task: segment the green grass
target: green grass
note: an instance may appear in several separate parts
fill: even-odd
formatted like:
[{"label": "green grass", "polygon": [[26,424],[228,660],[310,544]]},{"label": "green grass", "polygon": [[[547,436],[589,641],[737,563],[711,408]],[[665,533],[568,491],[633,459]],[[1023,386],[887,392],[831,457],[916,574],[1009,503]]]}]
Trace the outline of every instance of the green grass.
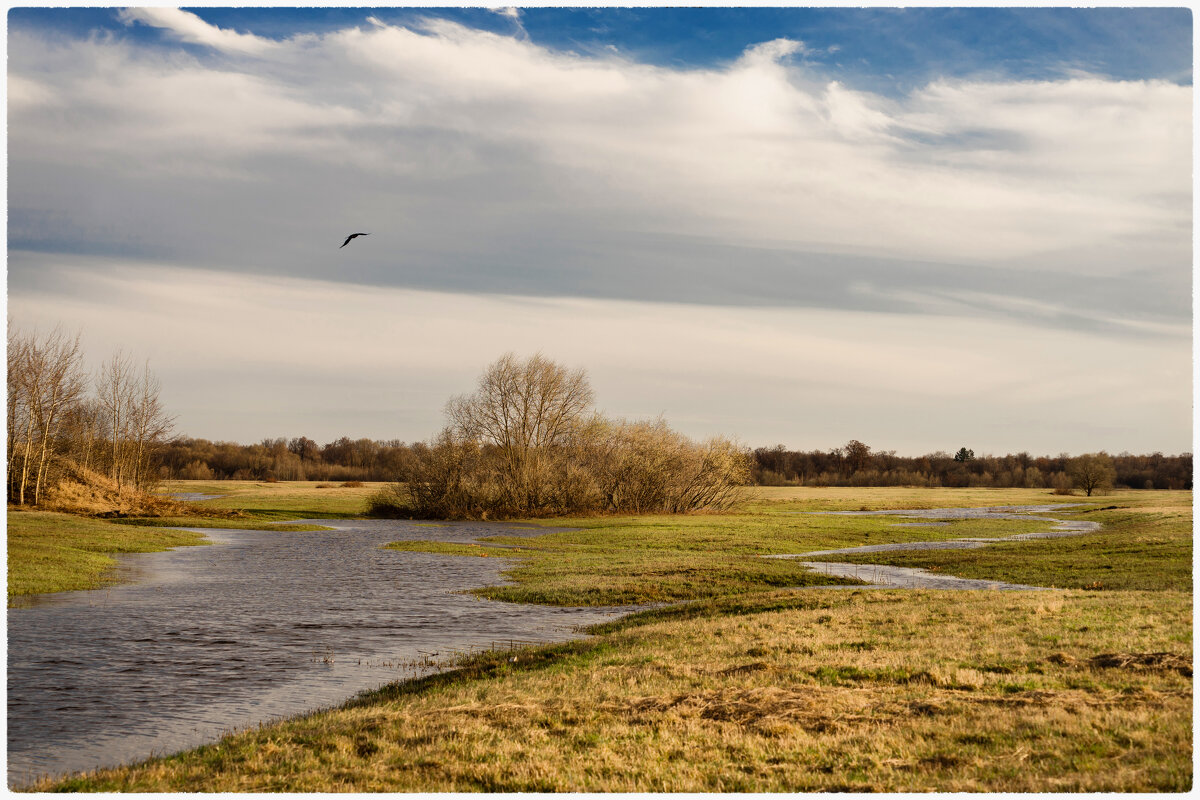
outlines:
[{"label": "green grass", "polygon": [[40,593],[100,588],[120,580],[113,568],[116,563],[110,554],[160,551],[180,546],[206,544],[204,537],[197,533],[132,527],[103,520],[50,512],[16,511],[10,508],[7,517],[8,600],[10,606],[18,596]]},{"label": "green grass", "polygon": [[[482,542],[514,546],[512,550],[492,550],[485,554],[512,559],[513,564],[503,575],[515,583],[476,589],[474,594],[493,600],[554,605],[626,605],[683,601],[783,587],[861,583],[852,579],[836,579],[814,572],[791,559],[764,559],[759,556],[891,542],[1002,535],[1047,529],[1047,524],[1018,521],[962,520],[943,527],[923,528],[892,527],[903,519],[894,516],[860,517],[765,512],[756,514],[587,518],[566,520],[538,520],[531,524],[581,526],[575,530],[557,531],[534,537],[489,536]],[[393,549],[465,555],[485,555],[481,548],[449,547],[443,543],[406,541],[387,545]]]},{"label": "green grass", "polygon": [[[406,541],[393,547],[452,555],[504,557],[511,585],[484,588],[481,596],[556,604],[612,604],[678,601],[593,628],[589,639],[506,654],[480,654],[452,672],[390,685],[334,709],[253,728],[200,748],[126,767],[42,782],[38,791],[398,791],[791,792],[828,791],[1183,792],[1192,786],[1192,684],[1191,493],[1123,492],[1100,498],[1054,498],[1043,490],[760,489],[731,514],[531,521],[546,531],[538,537],[496,536],[479,545]],[[898,518],[805,515],[780,512],[1040,504],[1055,501],[1092,503],[1078,518],[1104,522],[1101,533],[959,551],[886,554],[886,559],[935,558],[941,572],[1044,585],[1100,584],[1104,591],[971,592],[794,588],[812,579],[793,562],[757,556],[889,542],[1008,535],[1047,527],[1026,521],[964,521],[936,528],[889,528]],[[322,503],[349,513],[351,499],[313,496],[336,490],[243,485],[243,502],[262,512],[319,517]]]},{"label": "green grass", "polygon": [[1192,523],[1190,511],[1151,512],[1116,509],[1082,514],[1078,518],[1101,522],[1105,527],[1098,532],[1073,537],[998,544],[971,550],[944,550],[820,556],[811,560],[913,567],[966,578],[984,578],[1028,585],[1099,590],[1123,590],[1132,589],[1189,591],[1192,585]]},{"label": "green grass", "polygon": [[36,790],[82,791],[493,792],[801,792],[828,791],[1181,792],[1191,788],[1191,598],[1187,592],[905,592],[811,590],[767,592],[652,611],[600,627],[591,639],[521,651],[513,663],[507,653],[478,655],[456,671],[383,687],[337,708],[236,733],[210,745],[126,767],[40,783]]},{"label": "green grass", "polygon": [[[1038,505],[1100,501],[1107,498],[1086,498],[1081,495],[1057,495],[1046,489],[874,487],[756,487],[750,490],[740,509],[751,512],[789,510],[814,511],[840,511],[906,509],[955,508],[1014,505]],[[1171,493],[1151,492],[1151,496]]]}]

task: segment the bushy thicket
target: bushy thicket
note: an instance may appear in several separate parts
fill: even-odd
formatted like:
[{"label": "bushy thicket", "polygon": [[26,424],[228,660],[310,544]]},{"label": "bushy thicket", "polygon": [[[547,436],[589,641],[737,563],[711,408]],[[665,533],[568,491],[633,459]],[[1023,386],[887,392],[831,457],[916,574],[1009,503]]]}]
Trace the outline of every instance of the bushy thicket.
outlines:
[{"label": "bushy thicket", "polygon": [[487,369],[476,394],[453,398],[447,406],[448,426],[431,442],[417,451],[398,483],[375,498],[374,512],[426,518],[503,518],[606,512],[681,512],[725,508],[736,499],[738,488],[749,481],[749,454],[721,436],[697,444],[662,422],[632,422],[585,415],[592,396],[582,371],[570,372],[538,355],[522,362],[509,355]]}]

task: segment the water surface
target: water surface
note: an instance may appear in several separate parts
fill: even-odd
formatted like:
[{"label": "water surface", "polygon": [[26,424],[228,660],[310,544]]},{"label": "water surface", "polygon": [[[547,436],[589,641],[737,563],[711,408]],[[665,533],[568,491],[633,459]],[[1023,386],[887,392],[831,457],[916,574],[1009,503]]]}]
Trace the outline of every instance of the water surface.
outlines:
[{"label": "water surface", "polygon": [[337,529],[313,532],[202,530],[215,544],[119,557],[136,582],[108,589],[34,596],[31,606],[8,610],[8,767],[10,785],[23,785],[38,776],[119,764],[211,741],[227,731],[340,703],[362,690],[433,670],[420,664],[443,659],[451,652],[536,641],[560,641],[580,635],[576,627],[612,618],[631,609],[558,608],[493,602],[460,593],[465,589],[503,582],[504,559],[458,557],[380,549],[389,540],[420,539],[465,542],[487,535],[539,535],[547,529],[522,529],[495,523],[424,524],[401,521],[306,520]]},{"label": "water surface", "polygon": [[[981,548],[997,543],[1074,536],[1101,529],[1101,524],[1092,521],[1066,520],[1043,515],[1049,513],[1070,514],[1078,504],[1049,504],[1043,505],[907,510],[808,512],[786,512],[857,516],[897,516],[926,520],[920,523],[897,523],[896,527],[915,527],[945,524],[945,520],[980,519],[1015,519],[1045,522],[1048,529],[1003,537],[976,537],[931,541],[918,541],[868,545],[813,551],[797,554],[782,554],[763,556],[769,558],[803,559],[807,557],[901,551]],[[962,590],[984,589],[995,590],[1035,590],[1047,588],[985,579],[970,579],[937,574],[918,568],[842,562],[802,562],[804,566],[823,574],[866,581],[869,588],[896,588]]]}]

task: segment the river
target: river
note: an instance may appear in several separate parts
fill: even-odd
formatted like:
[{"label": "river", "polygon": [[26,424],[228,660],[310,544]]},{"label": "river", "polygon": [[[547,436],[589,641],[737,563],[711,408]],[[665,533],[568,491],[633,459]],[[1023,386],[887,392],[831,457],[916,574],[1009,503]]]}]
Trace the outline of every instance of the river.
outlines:
[{"label": "river", "polygon": [[503,582],[504,560],[385,550],[380,545],[401,539],[467,542],[489,535],[538,535],[548,531],[494,523],[433,524],[386,520],[310,520],[336,529],[318,532],[203,530],[214,544],[117,557],[131,582],[107,589],[33,596],[24,607],[8,609],[8,775],[10,787],[24,785],[39,775],[65,773],[130,762],[211,741],[228,731],[339,704],[361,691],[428,672],[454,652],[578,638],[580,627],[628,613],[628,608],[559,608],[492,602],[462,594],[463,590]]}]

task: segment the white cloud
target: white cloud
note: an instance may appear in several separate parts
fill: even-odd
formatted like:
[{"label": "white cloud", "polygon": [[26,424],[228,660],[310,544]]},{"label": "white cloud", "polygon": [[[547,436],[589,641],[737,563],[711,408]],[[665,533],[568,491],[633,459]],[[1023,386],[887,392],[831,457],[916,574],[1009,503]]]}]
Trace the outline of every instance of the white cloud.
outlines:
[{"label": "white cloud", "polygon": [[[128,267],[87,258],[26,256],[73,290],[69,296],[21,290],[10,301],[14,324],[29,327],[66,319],[82,329],[89,354],[98,361],[114,348],[136,342],[162,376],[183,431],[210,437],[259,437],[303,433],[324,440],[343,434],[425,439],[441,425],[440,409],[448,396],[469,389],[481,369],[505,351],[537,352],[590,371],[600,406],[612,415],[649,418],[660,413],[691,435],[734,434],[757,446],[782,441],[805,447],[832,447],[856,436],[879,448],[918,452],[969,440],[978,451],[1184,450],[1190,438],[1189,352],[1187,338],[1121,341],[1073,333],[1053,335],[1018,324],[960,316],[918,318],[856,312],[746,309],[574,299],[462,295],[147,266]],[[345,409],[333,417],[321,417],[326,408]]]},{"label": "white cloud", "polygon": [[[803,50],[802,42],[781,39],[757,45],[725,70],[672,70],[616,58],[563,54],[520,40],[431,19],[422,31],[381,24],[279,42],[211,27],[186,11],[138,8],[125,16],[165,27],[185,40],[212,45],[228,57],[218,67],[186,58],[136,52],[119,43],[81,41],[46,70],[38,41],[14,43],[11,147],[15,162],[87,165],[136,159],[142,170],[219,170],[269,182],[275,172],[323,164],[437,182],[471,166],[478,153],[500,147],[522,160],[506,167],[540,174],[569,191],[582,222],[593,228],[642,214],[644,230],[943,261],[997,262],[1103,242],[1145,237],[1190,242],[1190,88],[1156,81],[1120,82],[1091,78],[1025,83],[942,82],[893,101],[823,80],[808,67],[787,67],[780,59]],[[562,208],[560,197],[544,194],[506,208],[508,217],[533,219],[545,202]],[[420,195],[399,182],[389,191],[398,211]],[[455,148],[448,158],[429,158],[429,149]],[[496,175],[498,165],[488,162],[478,170]],[[1067,262],[1051,269],[1081,269]]]},{"label": "white cloud", "polygon": [[127,24],[140,23],[168,30],[181,41],[209,46],[224,51],[254,55],[261,55],[277,48],[277,44],[271,40],[249,34],[244,34],[210,25],[194,14],[176,8],[154,7],[125,8],[119,12],[120,18]]},{"label": "white cloud", "polygon": [[798,53],[802,54],[808,51],[803,41],[779,38],[748,47],[742,57],[742,62],[748,64],[776,63]]},{"label": "white cloud", "polygon": [[[890,99],[834,82],[801,59],[803,43],[784,39],[760,44],[721,69],[674,69],[638,63],[619,54],[577,55],[435,19],[409,29],[368,17],[364,26],[276,41],[211,26],[183,10],[135,9],[124,17],[212,50],[141,48],[118,38],[54,41],[9,31],[9,231],[16,248],[122,254],[116,262],[10,252],[10,311],[15,321],[78,323],[97,345],[145,349],[170,376],[186,429],[198,435],[255,438],[301,430],[262,430],[268,423],[312,419],[307,435],[387,435],[394,408],[410,415],[394,435],[419,439],[436,429],[441,404],[503,350],[541,351],[591,370],[608,412],[631,415],[665,414],[693,434],[738,433],[749,441],[827,447],[857,436],[877,447],[916,451],[969,443],[977,450],[1181,450],[1190,430],[1189,348],[1192,88],[1156,81],[1111,81],[1085,75],[1037,82],[942,81]],[[361,410],[364,429],[318,432],[321,414],[343,402]],[[598,300],[596,296],[706,302],[704,306]],[[363,247],[336,249],[351,230],[372,231]],[[967,437],[992,424],[993,442]]]}]

